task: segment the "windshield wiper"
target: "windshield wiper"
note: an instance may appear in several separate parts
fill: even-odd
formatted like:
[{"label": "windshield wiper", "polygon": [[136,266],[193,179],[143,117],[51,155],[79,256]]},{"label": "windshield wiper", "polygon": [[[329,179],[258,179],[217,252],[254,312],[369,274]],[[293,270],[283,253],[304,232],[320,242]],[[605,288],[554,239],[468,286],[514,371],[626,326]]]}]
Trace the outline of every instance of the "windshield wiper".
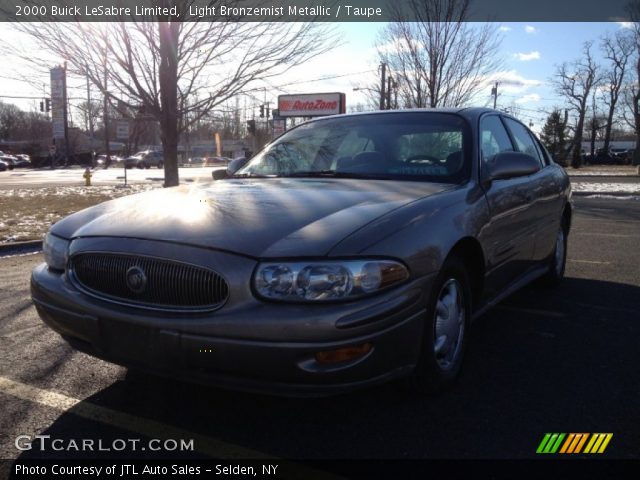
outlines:
[{"label": "windshield wiper", "polygon": [[385,174],[371,173],[363,173],[328,170],[320,170],[318,171],[303,171],[286,173],[277,175],[277,176],[286,178],[291,177],[306,178],[321,177],[343,178],[366,179],[389,179],[393,178]]},{"label": "windshield wiper", "polygon": [[274,175],[268,175],[252,173],[236,173],[232,175],[227,178],[272,178],[276,176]]}]

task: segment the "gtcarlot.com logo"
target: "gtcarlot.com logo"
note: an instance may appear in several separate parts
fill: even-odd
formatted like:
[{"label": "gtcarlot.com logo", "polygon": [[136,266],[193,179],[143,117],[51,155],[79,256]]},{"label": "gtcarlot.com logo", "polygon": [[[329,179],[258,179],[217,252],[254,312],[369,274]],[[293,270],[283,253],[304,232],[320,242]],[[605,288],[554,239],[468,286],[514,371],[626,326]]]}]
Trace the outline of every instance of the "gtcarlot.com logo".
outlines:
[{"label": "gtcarlot.com logo", "polygon": [[577,454],[581,453],[586,454],[603,454],[613,437],[613,433],[546,433],[543,438],[536,451],[539,454]]}]

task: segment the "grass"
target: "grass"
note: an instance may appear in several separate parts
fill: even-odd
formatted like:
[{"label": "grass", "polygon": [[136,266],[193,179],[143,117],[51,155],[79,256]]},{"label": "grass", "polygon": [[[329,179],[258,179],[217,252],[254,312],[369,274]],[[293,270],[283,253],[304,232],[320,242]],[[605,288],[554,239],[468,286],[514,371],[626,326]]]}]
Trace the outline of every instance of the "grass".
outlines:
[{"label": "grass", "polygon": [[135,185],[127,189],[110,186],[100,187],[71,187],[21,188],[4,190],[0,190],[0,243],[9,243],[22,241],[42,239],[50,226],[62,218],[81,210],[108,200],[151,189],[152,185]]}]

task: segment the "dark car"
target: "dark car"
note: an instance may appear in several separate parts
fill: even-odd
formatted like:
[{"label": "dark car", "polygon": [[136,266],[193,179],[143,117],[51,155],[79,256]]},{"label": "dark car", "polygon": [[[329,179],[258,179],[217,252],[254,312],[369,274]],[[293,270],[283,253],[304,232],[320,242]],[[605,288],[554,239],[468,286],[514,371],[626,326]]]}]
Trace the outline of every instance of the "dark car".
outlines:
[{"label": "dark car", "polygon": [[451,385],[460,371],[471,321],[521,287],[538,278],[550,285],[558,284],[564,274],[567,238],[572,216],[569,179],[527,127],[510,116],[486,108],[381,112],[327,117],[300,124],[267,146],[231,177],[209,183],[158,190],[110,201],[74,214],[53,225],[44,242],[45,263],[34,269],[31,282],[32,298],[42,319],[78,350],[139,370],[237,389],[299,395],[330,394],[404,377],[419,391],[436,391]]},{"label": "dark car", "polygon": [[126,168],[132,168],[134,167],[147,169],[154,166],[160,169],[164,167],[164,159],[163,152],[159,151],[143,151],[135,154],[135,155],[125,158],[124,163]]},{"label": "dark car", "polygon": [[0,155],[0,161],[1,161],[10,169],[8,170],[13,170],[17,165],[20,161],[15,157],[11,155]]}]

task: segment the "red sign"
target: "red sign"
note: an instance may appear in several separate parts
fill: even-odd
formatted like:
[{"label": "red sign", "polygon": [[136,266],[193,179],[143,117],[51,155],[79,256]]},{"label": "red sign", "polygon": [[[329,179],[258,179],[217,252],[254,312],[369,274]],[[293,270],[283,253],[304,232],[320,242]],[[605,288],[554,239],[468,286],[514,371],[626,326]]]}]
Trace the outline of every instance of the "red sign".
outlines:
[{"label": "red sign", "polygon": [[280,95],[278,98],[278,105],[279,115],[283,117],[308,117],[332,115],[346,112],[345,93],[318,93],[315,94]]}]

